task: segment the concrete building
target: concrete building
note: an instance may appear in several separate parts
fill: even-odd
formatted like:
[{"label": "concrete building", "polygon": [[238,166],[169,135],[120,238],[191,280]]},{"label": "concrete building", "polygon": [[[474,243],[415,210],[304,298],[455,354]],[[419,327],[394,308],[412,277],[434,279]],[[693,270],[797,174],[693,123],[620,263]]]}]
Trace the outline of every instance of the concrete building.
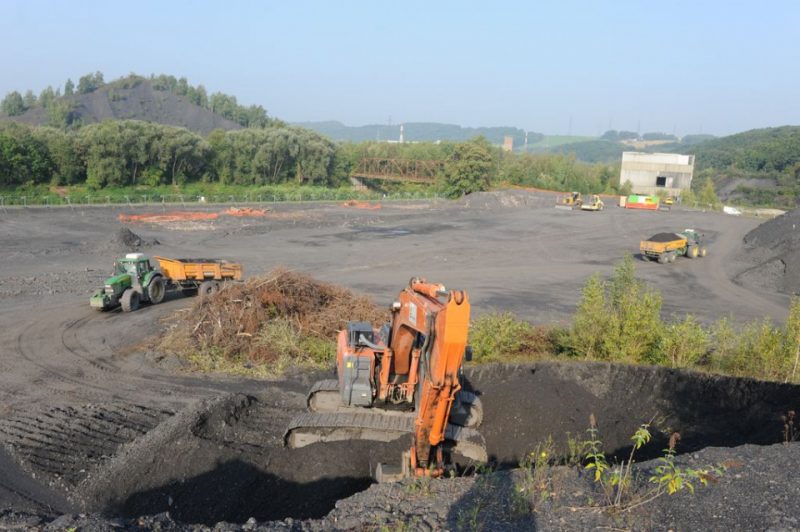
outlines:
[{"label": "concrete building", "polygon": [[634,193],[655,195],[661,190],[672,196],[679,196],[682,190],[690,188],[693,175],[694,155],[686,155],[666,153],[623,152],[620,177],[620,186],[630,180]]}]

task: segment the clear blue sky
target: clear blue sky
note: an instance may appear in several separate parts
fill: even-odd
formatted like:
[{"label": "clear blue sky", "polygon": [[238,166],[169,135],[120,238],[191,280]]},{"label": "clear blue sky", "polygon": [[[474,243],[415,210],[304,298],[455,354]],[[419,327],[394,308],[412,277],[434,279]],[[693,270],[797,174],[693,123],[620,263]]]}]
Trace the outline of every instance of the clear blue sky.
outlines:
[{"label": "clear blue sky", "polygon": [[608,129],[725,134],[753,128],[800,123],[800,4],[797,0],[727,1],[502,1],[498,2],[346,1],[140,1],[136,2],[0,0],[0,95],[13,90],[40,90],[100,69],[108,80],[130,73],[167,73],[236,96],[243,104],[261,103],[271,115],[290,121],[339,120],[349,125],[387,122],[436,121],[472,126],[506,125],[553,134],[580,134],[595,135]]}]

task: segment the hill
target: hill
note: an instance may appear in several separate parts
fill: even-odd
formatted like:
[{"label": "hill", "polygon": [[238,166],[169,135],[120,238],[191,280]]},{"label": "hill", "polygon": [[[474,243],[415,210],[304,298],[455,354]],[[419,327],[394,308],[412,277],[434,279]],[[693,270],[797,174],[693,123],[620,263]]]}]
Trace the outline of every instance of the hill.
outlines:
[{"label": "hill", "polygon": [[49,125],[62,128],[71,127],[111,120],[136,120],[185,128],[205,136],[216,128],[228,131],[248,127],[262,128],[280,123],[269,117],[263,107],[255,105],[247,107],[240,105],[235,97],[218,92],[208,95],[203,85],[191,86],[186,79],[167,75],[145,77],[134,74],[106,83],[101,72],[81,77],[76,88],[70,79],[64,86],[64,96],[60,89],[46,88],[38,97],[28,90],[24,96],[16,91],[7,94],[0,105],[0,119],[35,126]]},{"label": "hill", "polygon": [[[513,127],[481,127],[475,128],[449,124],[429,122],[409,122],[403,124],[403,132],[404,140],[409,142],[464,141],[479,136],[483,136],[493,144],[499,145],[503,143],[505,135],[513,138],[515,148],[523,147],[525,138],[525,130]],[[349,126],[337,121],[323,121],[319,122],[299,122],[294,125],[314,130],[336,141],[344,141],[353,142],[399,140],[400,134],[400,125],[373,124],[361,126]],[[540,140],[545,137],[541,134],[529,132],[528,137],[529,144]]]},{"label": "hill", "polygon": [[[185,128],[205,136],[215,129],[232,130],[241,128],[242,126],[211,111],[187,101],[185,97],[154,89],[151,81],[144,80],[130,88],[118,88],[108,85],[90,93],[63,97],[70,105],[70,122],[79,121],[83,124],[96,123],[111,119],[129,120],[138,120]],[[19,116],[3,118],[34,126],[51,124],[51,116],[47,109],[35,106]]]}]

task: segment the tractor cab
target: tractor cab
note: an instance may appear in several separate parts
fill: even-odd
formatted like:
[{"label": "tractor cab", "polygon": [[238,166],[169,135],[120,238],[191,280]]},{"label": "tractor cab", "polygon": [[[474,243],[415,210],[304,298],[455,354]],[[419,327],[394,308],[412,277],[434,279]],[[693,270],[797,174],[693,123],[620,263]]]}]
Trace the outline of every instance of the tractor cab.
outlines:
[{"label": "tractor cab", "polygon": [[153,270],[148,257],[140,253],[128,253],[125,257],[115,260],[114,267],[114,275],[127,274],[134,278],[140,278],[145,274]]}]

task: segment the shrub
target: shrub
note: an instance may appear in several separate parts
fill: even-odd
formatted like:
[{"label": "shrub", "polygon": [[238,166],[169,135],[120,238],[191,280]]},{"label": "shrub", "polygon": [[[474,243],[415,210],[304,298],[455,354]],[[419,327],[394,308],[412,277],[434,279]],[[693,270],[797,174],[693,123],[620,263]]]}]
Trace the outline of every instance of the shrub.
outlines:
[{"label": "shrub", "polygon": [[470,328],[469,340],[473,351],[473,361],[478,362],[485,362],[542,356],[553,351],[553,345],[550,333],[547,329],[535,326],[517,318],[510,312],[485,314],[474,320]]}]

